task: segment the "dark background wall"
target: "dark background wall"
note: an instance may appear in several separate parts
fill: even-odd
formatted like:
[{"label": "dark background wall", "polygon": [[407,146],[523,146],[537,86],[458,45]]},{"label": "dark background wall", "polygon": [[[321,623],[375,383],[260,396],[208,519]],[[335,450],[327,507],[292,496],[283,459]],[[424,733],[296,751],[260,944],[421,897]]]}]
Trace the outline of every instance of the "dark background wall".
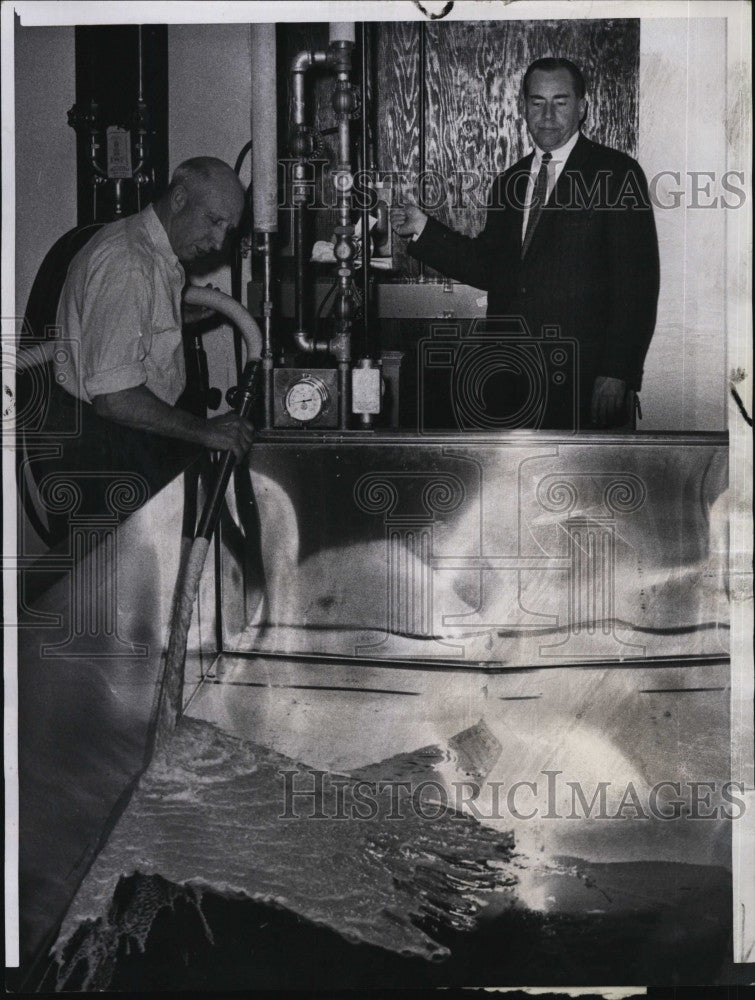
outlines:
[{"label": "dark background wall", "polygon": [[[99,110],[99,121],[102,128],[98,140],[101,146],[99,160],[101,166],[106,165],[106,144],[104,128],[113,125],[130,130],[132,137],[132,166],[136,167],[137,161],[133,143],[136,132],[135,116],[139,92],[139,29],[137,25],[114,25],[110,26],[78,26],[75,30],[76,88],[76,109],[86,116],[94,101]],[[163,25],[144,25],[142,29],[143,96],[147,106],[148,149],[149,157],[145,171],[149,178],[137,200],[136,185],[129,181],[123,183],[123,215],[129,215],[145,205],[168,184],[168,92],[167,27]],[[94,210],[89,133],[85,126],[77,131],[77,195],[78,225],[85,225],[94,221],[107,222],[114,218],[114,190],[113,181],[98,185],[96,220]]]}]

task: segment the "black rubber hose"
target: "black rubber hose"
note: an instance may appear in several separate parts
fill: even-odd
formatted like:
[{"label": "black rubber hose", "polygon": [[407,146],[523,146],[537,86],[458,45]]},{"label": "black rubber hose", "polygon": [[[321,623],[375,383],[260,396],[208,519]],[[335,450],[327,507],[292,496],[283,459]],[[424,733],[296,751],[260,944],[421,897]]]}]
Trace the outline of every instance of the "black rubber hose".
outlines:
[{"label": "black rubber hose", "polygon": [[[225,452],[220,460],[213,488],[206,501],[195,537],[202,537],[209,540],[215,529],[236,459],[233,452]],[[236,403],[235,410],[241,417],[247,417],[251,408],[253,397],[253,385],[258,365],[258,361],[250,361],[245,367],[241,383],[236,391]]]}]

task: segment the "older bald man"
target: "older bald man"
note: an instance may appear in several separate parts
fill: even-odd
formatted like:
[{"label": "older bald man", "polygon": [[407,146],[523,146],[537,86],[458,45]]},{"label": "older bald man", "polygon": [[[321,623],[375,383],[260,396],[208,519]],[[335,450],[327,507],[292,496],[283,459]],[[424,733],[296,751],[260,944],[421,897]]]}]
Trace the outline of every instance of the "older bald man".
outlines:
[{"label": "older bald man", "polygon": [[253,427],[233,412],[205,420],[177,406],[185,385],[185,369],[182,336],[182,295],[186,281],[185,267],[224,252],[244,209],[244,191],[234,171],[220,159],[203,157],[187,160],[177,168],[165,195],[136,215],[102,226],[71,261],[58,302],[56,325],[68,349],[54,357],[55,377],[52,383],[43,432],[44,449],[35,449],[29,472],[41,497],[46,485],[63,480],[74,486],[71,510],[45,509],[44,539],[53,546],[67,537],[71,515],[97,517],[110,511],[112,484],[139,479],[143,499],[154,495],[205,449],[231,451],[240,459],[251,445]]},{"label": "older bald man", "polygon": [[234,171],[220,159],[203,157],[187,160],[177,168],[165,196],[136,215],[104,226],[79,252],[70,265],[58,307],[57,324],[73,348],[67,360],[55,370],[59,385],[89,406],[97,417],[134,429],[220,450],[232,450],[239,458],[251,444],[252,425],[231,413],[207,421],[175,407],[185,383],[181,297],[186,279],[184,265],[223,251],[233,230],[237,227],[244,207],[244,190]]}]

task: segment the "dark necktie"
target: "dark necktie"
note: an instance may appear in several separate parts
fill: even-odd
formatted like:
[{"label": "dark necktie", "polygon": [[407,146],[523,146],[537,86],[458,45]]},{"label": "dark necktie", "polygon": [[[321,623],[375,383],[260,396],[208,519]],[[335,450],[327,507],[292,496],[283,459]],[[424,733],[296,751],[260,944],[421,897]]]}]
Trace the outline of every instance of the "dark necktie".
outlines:
[{"label": "dark necktie", "polygon": [[536,180],[532,198],[530,203],[528,219],[521,253],[523,258],[528,249],[547,197],[548,173],[548,165],[553,156],[550,152],[543,152],[541,164]]}]

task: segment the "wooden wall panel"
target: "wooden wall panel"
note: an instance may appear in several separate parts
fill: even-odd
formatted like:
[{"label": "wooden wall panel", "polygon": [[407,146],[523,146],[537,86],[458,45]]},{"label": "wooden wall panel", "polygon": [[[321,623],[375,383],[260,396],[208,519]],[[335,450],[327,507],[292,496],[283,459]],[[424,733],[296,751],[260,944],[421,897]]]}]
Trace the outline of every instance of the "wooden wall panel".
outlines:
[{"label": "wooden wall panel", "polygon": [[[377,124],[376,151],[378,169],[388,171],[405,171],[414,178],[419,170],[419,48],[420,22],[389,22],[373,26],[376,36],[378,68],[376,120]],[[405,275],[416,273],[418,265],[406,255],[404,241],[396,240],[394,244],[398,273]]]}]

